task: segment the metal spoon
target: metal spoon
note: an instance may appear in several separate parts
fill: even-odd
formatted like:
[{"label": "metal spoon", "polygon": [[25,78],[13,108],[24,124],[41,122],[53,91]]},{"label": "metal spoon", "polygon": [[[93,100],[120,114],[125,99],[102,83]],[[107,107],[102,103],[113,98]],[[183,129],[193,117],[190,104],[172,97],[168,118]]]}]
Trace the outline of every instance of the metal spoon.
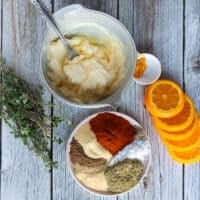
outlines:
[{"label": "metal spoon", "polygon": [[40,12],[42,15],[42,16],[49,24],[54,30],[60,38],[63,43],[64,47],[65,46],[67,54],[68,59],[71,60],[75,57],[78,56],[78,53],[72,49],[65,37],[60,30],[54,18],[48,9],[41,1],[42,0],[29,0]]}]

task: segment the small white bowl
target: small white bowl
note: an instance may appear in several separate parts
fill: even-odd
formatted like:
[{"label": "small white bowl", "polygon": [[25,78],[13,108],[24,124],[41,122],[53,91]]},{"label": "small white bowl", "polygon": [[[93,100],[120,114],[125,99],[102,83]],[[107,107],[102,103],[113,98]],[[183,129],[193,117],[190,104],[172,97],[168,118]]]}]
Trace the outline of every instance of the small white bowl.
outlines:
[{"label": "small white bowl", "polygon": [[143,85],[147,85],[151,84],[157,80],[158,80],[161,74],[162,69],[160,61],[159,62],[158,58],[151,54],[147,53],[142,53],[141,55],[145,57],[146,58],[147,68],[144,73],[142,77],[141,78],[137,78],[133,77],[134,80],[139,84]]},{"label": "small white bowl", "polygon": [[[74,173],[73,168],[73,164],[71,163],[70,156],[70,145],[74,136],[82,125],[88,122],[93,118],[99,114],[102,113],[111,113],[116,115],[122,117],[127,120],[134,126],[136,126],[142,129],[143,129],[141,125],[136,121],[132,118],[122,113],[109,111],[104,111],[106,112],[99,112],[90,116],[86,118],[77,125],[70,136],[70,137],[67,143],[67,149],[66,147],[67,157],[67,161],[68,167],[72,176],[77,184],[83,189],[89,192],[99,196],[114,196],[121,195],[127,193],[131,190],[135,188],[143,179],[146,176],[150,166],[151,160],[151,148],[148,136],[145,133],[147,145],[148,145],[147,150],[146,148],[147,155],[145,158],[141,158],[141,162],[143,163],[144,168],[144,172],[142,177],[138,183],[127,191],[120,193],[102,192],[91,189],[81,183],[77,178]],[[148,148],[148,153],[147,151]]]}]

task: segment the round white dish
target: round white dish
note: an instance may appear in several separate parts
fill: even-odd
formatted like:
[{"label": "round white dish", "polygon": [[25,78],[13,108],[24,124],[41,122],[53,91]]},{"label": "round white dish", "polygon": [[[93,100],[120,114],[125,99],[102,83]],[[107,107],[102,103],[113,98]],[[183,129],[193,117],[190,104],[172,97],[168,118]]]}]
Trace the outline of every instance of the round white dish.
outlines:
[{"label": "round white dish", "polygon": [[144,73],[142,77],[141,78],[137,78],[133,77],[134,80],[139,84],[143,85],[147,85],[151,84],[157,80],[158,80],[161,74],[162,69],[160,61],[159,62],[158,58],[151,54],[147,53],[142,53],[141,56],[144,56],[146,58],[147,68]]},{"label": "round white dish", "polygon": [[[127,120],[134,126],[142,130],[137,136],[136,132],[134,143],[135,141],[136,145],[135,159],[139,159],[142,163],[144,167],[144,172],[142,177],[138,183],[137,185],[125,192],[119,193],[112,193],[106,192],[108,193],[96,191],[89,188],[82,184],[76,177],[73,171],[73,165],[71,162],[69,154],[70,152],[70,143],[71,143],[74,136],[82,125],[88,122],[93,118],[99,114],[101,113],[105,113],[105,112],[99,112],[88,117],[79,123],[75,128],[70,136],[70,137],[67,144],[67,151],[66,149],[67,155],[67,161],[68,167],[72,176],[77,184],[83,189],[96,195],[102,196],[114,196],[124,194],[128,192],[137,186],[143,179],[147,174],[151,161],[151,146],[148,137],[145,132],[141,125],[135,120],[132,118],[122,113],[116,112],[106,111],[106,114],[107,113],[111,113],[119,116]],[[111,161],[112,162],[113,158]]]}]

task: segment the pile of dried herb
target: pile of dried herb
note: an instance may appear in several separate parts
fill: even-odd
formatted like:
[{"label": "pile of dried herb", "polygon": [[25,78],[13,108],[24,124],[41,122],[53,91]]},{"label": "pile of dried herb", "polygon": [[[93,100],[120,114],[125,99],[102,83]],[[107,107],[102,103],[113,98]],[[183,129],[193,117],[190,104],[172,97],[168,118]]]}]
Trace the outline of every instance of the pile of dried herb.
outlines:
[{"label": "pile of dried herb", "polygon": [[[0,87],[0,92],[1,96],[0,101],[0,117],[10,126],[11,130],[15,137],[20,138],[23,142],[28,148],[36,153],[36,155],[42,158],[46,167],[49,168],[57,166],[57,162],[54,162],[51,157],[51,152],[49,148],[51,142],[56,142],[60,143],[62,142],[60,138],[51,138],[51,125],[56,126],[60,123],[62,119],[58,117],[52,117],[44,113],[44,104],[41,96],[41,92],[32,90],[26,81],[21,78],[17,76],[5,66],[4,60],[0,57],[0,72],[2,76]],[[49,103],[45,105],[51,106]]]},{"label": "pile of dried herb", "polygon": [[144,172],[144,168],[142,162],[136,159],[129,159],[127,158],[111,166],[108,166],[105,172],[105,176],[108,183],[109,191],[118,193],[127,191],[128,190],[132,187],[136,185],[140,180]]}]

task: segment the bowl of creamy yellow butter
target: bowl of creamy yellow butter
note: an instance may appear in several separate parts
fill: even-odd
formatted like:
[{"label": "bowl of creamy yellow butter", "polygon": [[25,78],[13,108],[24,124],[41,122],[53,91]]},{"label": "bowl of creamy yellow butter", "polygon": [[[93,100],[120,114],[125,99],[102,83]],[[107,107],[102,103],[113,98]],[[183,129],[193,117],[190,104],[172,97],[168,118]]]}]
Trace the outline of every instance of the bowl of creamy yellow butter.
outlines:
[{"label": "bowl of creamy yellow butter", "polygon": [[88,108],[99,107],[110,105],[120,97],[122,91],[132,77],[136,61],[136,50],[134,42],[131,36],[125,27],[116,19],[104,13],[88,9],[76,4],[63,8],[55,13],[54,16],[62,32],[66,35],[67,39],[71,46],[79,55],[71,60],[68,60],[65,49],[61,41],[50,27],[44,40],[41,52],[41,70],[42,78],[49,89],[56,97],[68,104],[80,107],[84,107]]}]

